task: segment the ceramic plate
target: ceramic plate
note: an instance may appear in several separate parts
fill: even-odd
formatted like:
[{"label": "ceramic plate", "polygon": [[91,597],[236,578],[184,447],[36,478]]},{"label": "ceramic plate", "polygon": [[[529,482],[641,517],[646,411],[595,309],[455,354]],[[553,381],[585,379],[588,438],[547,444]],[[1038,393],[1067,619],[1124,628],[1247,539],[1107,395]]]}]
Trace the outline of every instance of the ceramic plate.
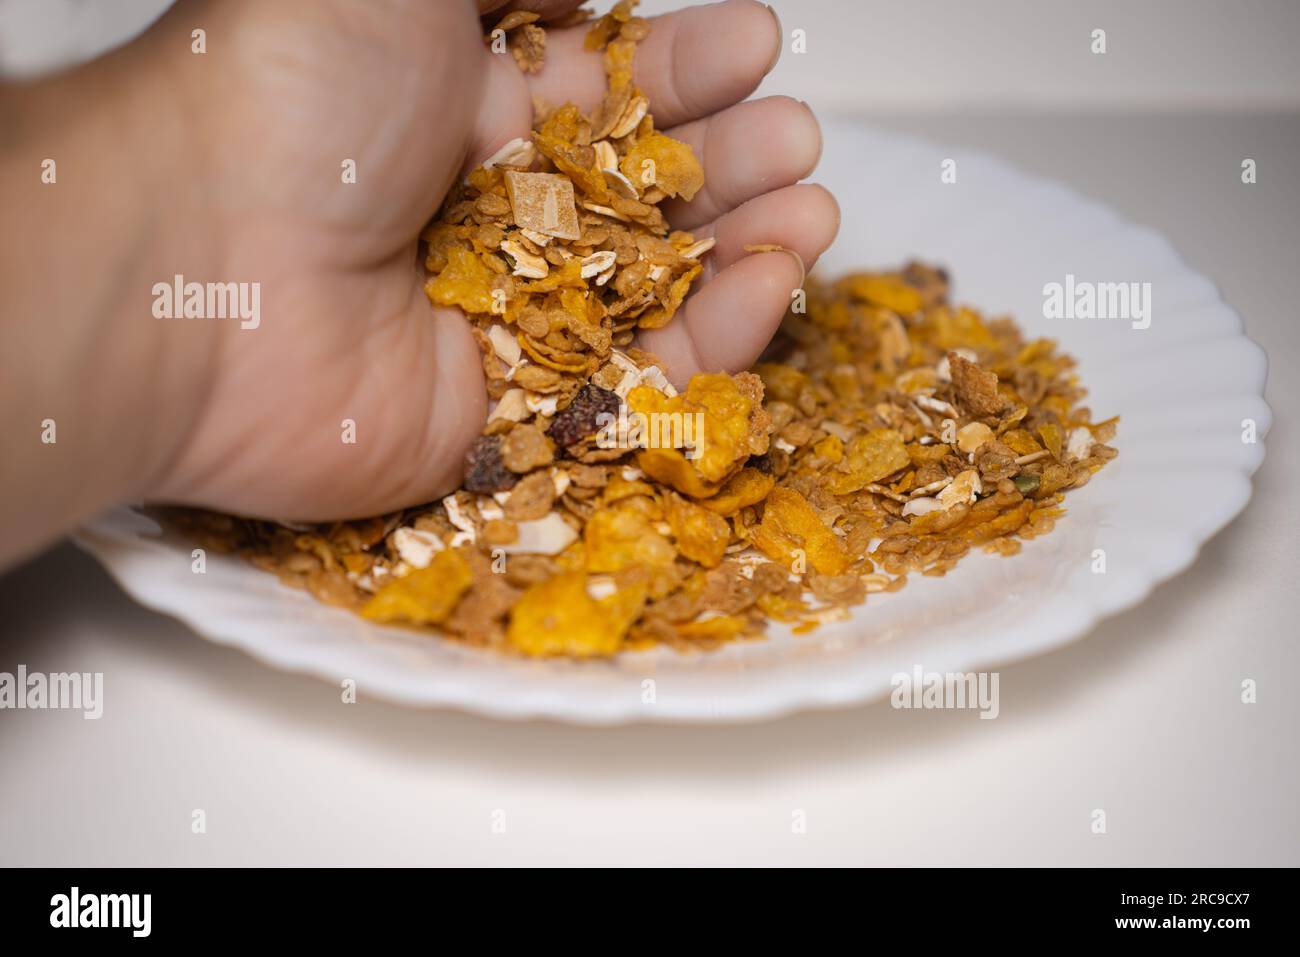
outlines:
[{"label": "ceramic plate", "polygon": [[[1242,420],[1254,419],[1261,439],[1272,417],[1261,396],[1267,361],[1209,280],[1187,268],[1166,239],[1055,183],[1030,177],[993,158],[852,125],[829,124],[819,180],[835,191],[844,213],[840,237],[817,269],[823,275],[922,258],[949,268],[956,298],[992,313],[1012,313],[1031,336],[1054,336],[1078,359],[1096,419],[1120,414],[1119,458],[1067,499],[1068,513],[1052,534],[1030,542],[1012,559],[974,553],[943,580],[917,577],[899,594],[874,596],[850,618],[801,637],[774,626],[768,640],[690,656],[659,649],[605,662],[517,661],[364,621],[326,606],[236,559],[210,555],[205,576],[191,573],[189,545],[161,533],[153,522],[128,508],[109,513],[82,529],[77,538],[138,602],[182,620],[205,638],[237,647],[275,667],[358,683],[358,692],[417,706],[449,707],[501,718],[547,718],[594,724],[646,721],[706,722],[767,719],[802,709],[860,703],[889,693],[892,676],[920,665],[928,672],[976,671],[1045,652],[1085,635],[1100,619],[1139,603],[1155,585],[1189,566],[1201,545],[1241,511],[1251,493],[1250,477],[1263,459],[1263,443],[1242,442]],[[1150,283],[1150,320],[1045,318],[1044,285],[1077,282]],[[941,183],[941,163],[954,158],[959,181]]]}]

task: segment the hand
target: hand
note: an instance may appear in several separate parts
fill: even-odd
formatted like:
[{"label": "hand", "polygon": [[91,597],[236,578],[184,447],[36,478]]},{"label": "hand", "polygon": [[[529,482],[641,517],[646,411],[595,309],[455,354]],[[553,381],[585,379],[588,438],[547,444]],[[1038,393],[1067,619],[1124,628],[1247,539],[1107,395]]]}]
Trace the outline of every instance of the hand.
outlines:
[{"label": "hand", "polygon": [[[261,283],[260,324],[154,319],[138,310],[122,320],[133,332],[169,342],[159,361],[191,368],[170,454],[131,491],[140,496],[287,520],[367,516],[432,499],[459,484],[463,452],[483,424],[486,406],[479,354],[462,315],[427,303],[415,238],[454,180],[512,139],[529,135],[533,97],[593,109],[605,91],[600,56],[581,49],[586,26],[548,31],[547,66],[531,77],[481,42],[501,3],[334,0],[182,2],[114,62],[129,74],[134,57],[181,133],[159,137],[155,148],[178,151],[177,183],[157,183],[156,200],[182,194],[181,213],[167,218],[142,279]],[[801,277],[800,264],[787,253],[745,254],[746,244],[773,243],[795,250],[809,269],[836,234],[839,210],[824,188],[795,184],[811,172],[820,154],[820,130],[807,106],[784,97],[741,103],[775,62],[782,42],[775,16],[759,3],[736,0],[659,17],[636,55],[636,81],[648,95],[658,127],[693,146],[705,167],[706,185],[692,202],[666,206],[671,225],[718,239],[699,284],[671,326],[645,335],[642,345],[662,356],[678,383],[700,369],[736,371],[752,363],[775,330]],[[546,16],[566,11],[577,3],[535,1]],[[205,29],[207,53],[190,53],[190,33]],[[356,183],[343,183],[343,161],[355,160]],[[355,422],[355,443],[343,442],[343,420]]]}]

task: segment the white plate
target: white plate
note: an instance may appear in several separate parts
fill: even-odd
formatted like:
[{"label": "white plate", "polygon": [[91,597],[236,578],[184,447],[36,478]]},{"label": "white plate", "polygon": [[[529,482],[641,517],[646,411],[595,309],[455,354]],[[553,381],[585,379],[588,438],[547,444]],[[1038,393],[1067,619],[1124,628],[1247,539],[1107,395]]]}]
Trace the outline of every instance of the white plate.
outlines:
[{"label": "white plate", "polygon": [[[979,670],[1053,649],[1088,632],[1102,618],[1139,603],[1157,583],[1188,567],[1202,544],[1238,513],[1251,495],[1250,476],[1263,459],[1263,444],[1242,442],[1242,420],[1254,419],[1262,439],[1272,418],[1262,393],[1267,360],[1208,280],[1187,268],[1165,239],[1052,182],[1032,178],[990,157],[848,125],[829,125],[820,177],[838,196],[845,216],[840,238],[819,267],[820,274],[896,264],[912,256],[945,265],[953,275],[956,300],[1015,315],[1030,335],[1052,335],[1078,358],[1096,418],[1120,414],[1119,457],[1084,488],[1067,496],[1068,513],[1051,535],[1031,542],[1012,559],[975,553],[944,579],[916,578],[898,595],[875,596],[850,619],[797,638],[774,626],[768,640],[690,656],[660,650],[595,663],[505,660],[446,641],[375,626],[328,607],[235,559],[209,555],[206,575],[192,574],[188,545],[158,533],[155,523],[125,508],[101,517],[77,536],[130,594],[147,606],[177,617],[206,638],[237,647],[276,667],[358,682],[358,692],[419,706],[446,706],[502,718],[542,717],[593,724],[639,721],[727,721],[767,719],[801,709],[864,702],[888,693],[892,676],[918,665],[937,673]],[[1151,282],[1154,321],[1142,331],[1121,320],[1045,320],[1042,287],[1068,275],[1094,282]],[[956,159],[958,183],[940,183],[941,161]],[[1093,572],[1096,550],[1105,551],[1105,574]]]}]

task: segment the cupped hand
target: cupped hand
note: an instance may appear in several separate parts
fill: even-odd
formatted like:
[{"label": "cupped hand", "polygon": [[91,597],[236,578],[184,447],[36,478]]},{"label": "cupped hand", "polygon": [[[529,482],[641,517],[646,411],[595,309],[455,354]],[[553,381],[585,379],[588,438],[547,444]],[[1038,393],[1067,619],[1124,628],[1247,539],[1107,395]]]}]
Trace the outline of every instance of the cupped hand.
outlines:
[{"label": "cupped hand", "polygon": [[[594,109],[606,85],[600,55],[583,50],[584,26],[549,30],[545,67],[535,75],[522,74],[509,54],[492,54],[481,37],[510,4],[414,0],[222,0],[174,7],[147,42],[185,44],[196,27],[206,31],[206,54],[185,53],[170,95],[190,119],[192,213],[182,227],[202,232],[202,243],[177,243],[159,278],[261,283],[261,320],[256,330],[220,323],[186,327],[205,357],[200,410],[151,497],[259,516],[306,520],[372,515],[430,500],[458,485],[464,450],[482,427],[487,408],[479,354],[463,315],[428,304],[415,238],[456,179],[513,138],[529,136],[534,98]],[[637,52],[635,76],[661,129],[693,146],[703,165],[707,184],[689,203],[674,201],[664,208],[672,226],[717,239],[703,275],[671,326],[645,334],[640,345],[660,355],[678,383],[697,371],[738,370],[752,363],[775,330],[802,276],[835,237],[839,209],[824,188],[798,184],[818,162],[821,141],[817,122],[806,105],[781,96],[742,103],[774,63],[781,47],[780,27],[770,9],[749,0],[732,0],[658,17]],[[547,16],[566,12],[577,3],[539,1],[532,6]],[[753,244],[775,244],[795,252],[745,253]]]}]

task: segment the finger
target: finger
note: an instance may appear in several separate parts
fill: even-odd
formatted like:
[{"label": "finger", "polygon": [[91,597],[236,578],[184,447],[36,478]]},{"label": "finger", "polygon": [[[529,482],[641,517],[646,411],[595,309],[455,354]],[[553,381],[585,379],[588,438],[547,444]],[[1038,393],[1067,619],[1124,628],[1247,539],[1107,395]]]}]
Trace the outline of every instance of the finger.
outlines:
[{"label": "finger", "polygon": [[820,158],[822,146],[820,126],[808,105],[788,97],[778,96],[738,104],[714,115],[665,131],[670,135],[689,144],[700,158],[705,174],[705,185],[690,202],[672,200],[661,207],[674,228],[692,230],[765,193],[788,186],[810,175]]},{"label": "finger", "polygon": [[[643,333],[638,344],[664,359],[671,381],[682,386],[696,371],[738,371],[751,365],[773,335],[804,275],[835,238],[839,225],[839,207],[829,192],[819,185],[794,185],[753,199],[698,232],[717,241],[706,261],[700,285],[683,306],[676,320],[664,328]],[[746,253],[745,245],[774,244],[794,253]]]},{"label": "finger", "polygon": [[[742,100],[751,93],[775,64],[781,48],[781,32],[773,11],[756,0],[730,0],[726,2],[694,7],[651,19],[651,32],[637,47],[633,79],[648,98],[659,129],[707,116]],[[607,86],[601,53],[586,51],[583,46],[587,25],[548,32],[546,66],[529,80],[534,95],[551,104],[575,103],[588,114],[600,104]]]},{"label": "finger", "polygon": [[714,237],[715,246],[705,259],[704,281],[747,256],[746,246],[766,244],[778,245],[794,252],[801,258],[806,269],[810,271],[837,234],[840,220],[839,206],[830,192],[818,184],[797,184],[764,194],[719,217],[714,223],[697,231],[697,237]]}]

